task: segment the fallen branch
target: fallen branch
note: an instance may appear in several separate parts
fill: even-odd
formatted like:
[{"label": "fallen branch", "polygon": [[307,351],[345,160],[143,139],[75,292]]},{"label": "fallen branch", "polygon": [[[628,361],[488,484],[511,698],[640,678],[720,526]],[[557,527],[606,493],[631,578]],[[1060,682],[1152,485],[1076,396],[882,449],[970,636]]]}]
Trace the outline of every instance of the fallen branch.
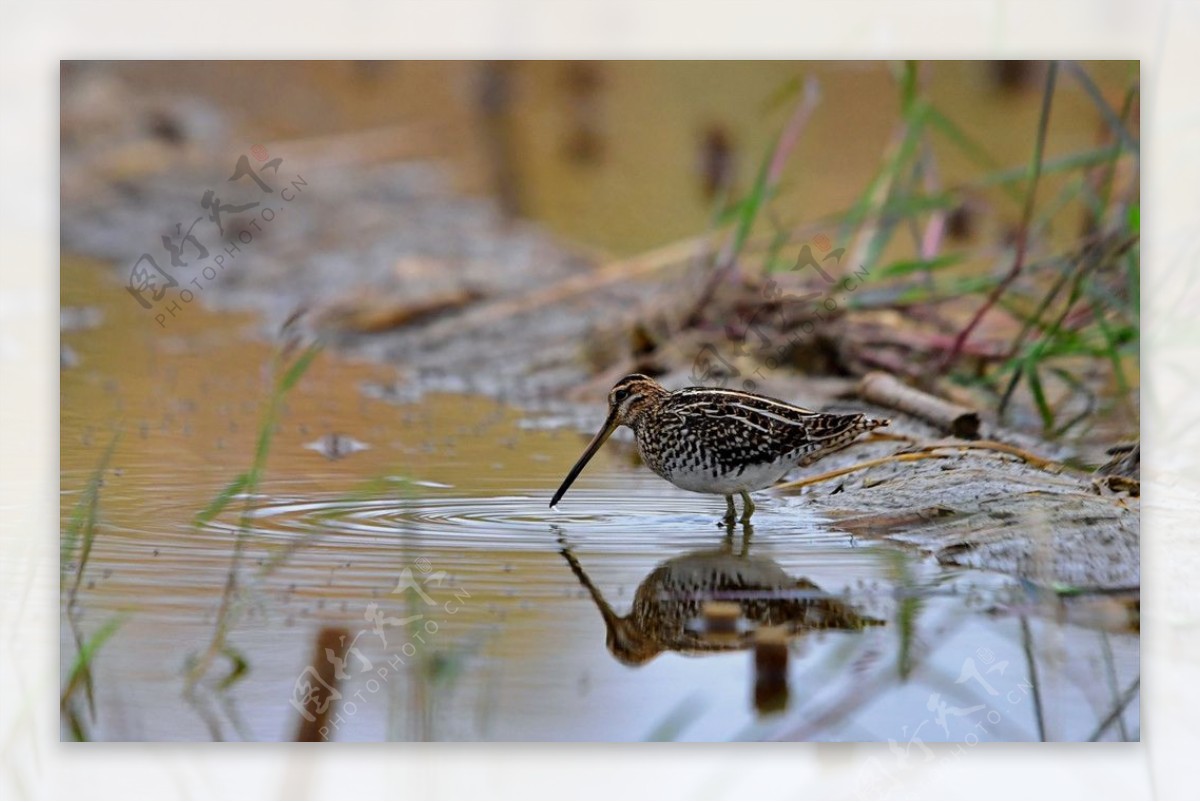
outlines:
[{"label": "fallen branch", "polygon": [[865,375],[858,385],[858,395],[865,401],[909,414],[938,427],[959,438],[974,440],[979,437],[980,418],[977,412],[905,385],[892,375],[877,371]]},{"label": "fallen branch", "polygon": [[459,309],[480,299],[481,293],[468,289],[457,289],[414,301],[398,296],[378,296],[365,293],[335,302],[317,312],[313,325],[319,330],[341,333],[371,334],[383,332],[426,321],[435,316]]},{"label": "fallen branch", "polygon": [[641,277],[674,266],[687,264],[698,248],[705,249],[708,245],[703,237],[691,237],[648,252],[611,263],[599,269],[564,279],[540,290],[508,299],[500,300],[456,316],[443,322],[448,334],[459,335],[463,332],[553,305],[570,298],[592,292],[608,285]]},{"label": "fallen branch", "polygon": [[[430,322],[422,335],[434,340],[440,337],[459,337],[465,332],[491,325],[596,292],[610,285],[647,278],[668,270],[686,268],[715,250],[717,246],[708,234],[685,238],[646,252],[611,262],[590,271],[567,277],[538,290],[525,294],[476,304],[446,319]],[[747,242],[743,252],[752,253],[768,248],[770,242],[751,238]],[[796,229],[806,235],[818,229],[812,227]]]}]

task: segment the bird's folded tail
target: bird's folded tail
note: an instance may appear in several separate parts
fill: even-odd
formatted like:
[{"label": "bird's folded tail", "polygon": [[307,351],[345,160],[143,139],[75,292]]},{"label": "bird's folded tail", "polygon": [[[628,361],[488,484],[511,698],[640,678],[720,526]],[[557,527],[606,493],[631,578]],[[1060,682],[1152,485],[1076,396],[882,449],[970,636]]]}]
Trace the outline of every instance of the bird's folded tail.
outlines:
[{"label": "bird's folded tail", "polygon": [[860,435],[891,424],[889,419],[875,418],[869,417],[861,413],[842,416],[840,425],[834,424],[837,429],[824,437],[817,440],[818,444],[814,450],[804,456],[798,465],[807,466],[833,452],[841,450],[851,444]]}]

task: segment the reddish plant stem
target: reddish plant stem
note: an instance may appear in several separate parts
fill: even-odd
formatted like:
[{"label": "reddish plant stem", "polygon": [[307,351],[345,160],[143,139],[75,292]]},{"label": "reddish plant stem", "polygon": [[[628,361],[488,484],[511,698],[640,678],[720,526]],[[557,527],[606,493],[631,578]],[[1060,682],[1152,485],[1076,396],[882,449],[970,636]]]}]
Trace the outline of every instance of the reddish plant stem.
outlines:
[{"label": "reddish plant stem", "polygon": [[953,346],[940,363],[938,373],[943,374],[958,357],[970,336],[986,314],[1021,273],[1025,265],[1032,214],[1042,168],[1043,156],[1051,103],[1054,91],[1058,65],[1058,61],[1052,61],[1049,66],[1040,117],[1033,161],[1033,174],[1026,198],[1017,240],[1015,257],[1011,269],[989,294],[985,301],[958,335]]},{"label": "reddish plant stem", "polygon": [[[802,98],[779,137],[766,173],[766,195],[769,196],[781,177],[785,165],[820,100],[820,88],[816,79],[810,76],[806,81]],[[716,260],[716,266],[691,310],[685,318],[685,327],[694,327],[701,322],[703,312],[714,296],[717,288],[737,266],[739,254],[737,250],[736,237],[730,234]]]},{"label": "reddish plant stem", "polygon": [[[920,242],[920,259],[931,260],[935,258],[941,247],[945,234],[947,213],[944,209],[938,209],[931,214]],[[923,190],[929,195],[936,195],[940,190],[941,184],[935,157],[929,143],[929,136],[925,134],[922,141],[924,156],[922,163]]]}]

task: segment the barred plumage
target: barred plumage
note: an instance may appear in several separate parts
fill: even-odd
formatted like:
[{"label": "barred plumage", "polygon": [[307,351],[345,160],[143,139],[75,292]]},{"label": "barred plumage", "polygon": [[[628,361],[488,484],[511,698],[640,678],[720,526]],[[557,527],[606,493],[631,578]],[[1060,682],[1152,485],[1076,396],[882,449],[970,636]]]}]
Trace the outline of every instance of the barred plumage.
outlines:
[{"label": "barred plumage", "polygon": [[815,412],[762,395],[731,390],[697,387],[670,392],[645,375],[633,374],[618,381],[609,394],[609,417],[550,501],[554,507],[589,460],[618,425],[627,425],[634,431],[638,450],[648,468],[682,489],[726,496],[728,520],[734,518],[733,494],[741,495],[745,504],[742,520],[747,521],[755,508],[747,493],[771,486],[794,467],[807,465],[848,445],[861,434],[888,424],[887,420],[874,419],[860,413],[842,414]]},{"label": "barred plumage", "polygon": [[[589,592],[606,624],[608,650],[626,665],[641,665],[666,650],[694,654],[744,649],[752,644],[754,628],[784,626],[789,638],[820,630],[859,630],[885,622],[860,612],[844,601],[826,593],[809,579],[793,577],[771,559],[732,553],[729,549],[691,552],[661,563],[639,583],[629,615],[618,616],[566,544],[560,552],[584,588]],[[715,639],[697,625],[707,602],[715,600],[738,603],[742,618],[753,626],[729,638]]]}]

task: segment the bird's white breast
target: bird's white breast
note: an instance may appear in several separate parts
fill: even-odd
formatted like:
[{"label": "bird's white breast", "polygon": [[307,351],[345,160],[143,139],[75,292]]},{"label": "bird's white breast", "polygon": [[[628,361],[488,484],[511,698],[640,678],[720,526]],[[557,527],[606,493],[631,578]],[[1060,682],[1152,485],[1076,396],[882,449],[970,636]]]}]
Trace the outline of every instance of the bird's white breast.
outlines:
[{"label": "bird's white breast", "polygon": [[714,477],[711,470],[685,468],[675,470],[668,476],[663,475],[673,484],[683,489],[695,492],[725,495],[730,495],[745,491],[753,491],[772,486],[792,468],[791,464],[772,463],[747,466],[740,474],[736,471]]}]

